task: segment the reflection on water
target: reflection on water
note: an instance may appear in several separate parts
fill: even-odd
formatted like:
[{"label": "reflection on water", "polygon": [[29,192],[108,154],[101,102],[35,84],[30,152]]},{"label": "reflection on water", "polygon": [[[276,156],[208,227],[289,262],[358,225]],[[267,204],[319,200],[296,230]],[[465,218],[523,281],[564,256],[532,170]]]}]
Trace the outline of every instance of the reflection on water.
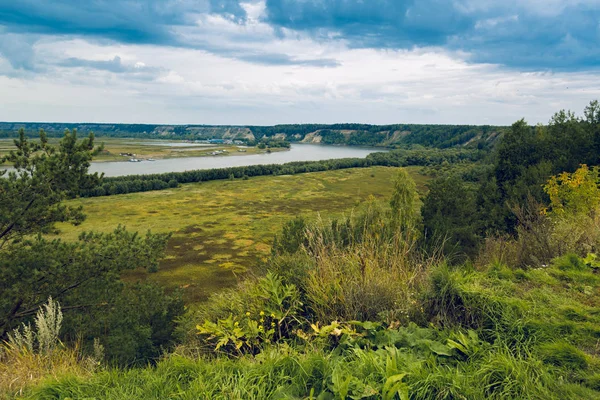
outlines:
[{"label": "reflection on water", "polygon": [[114,176],[163,173],[170,172],[181,172],[190,170],[220,168],[266,164],[281,164],[294,161],[316,161],[329,159],[350,158],[363,158],[374,151],[384,151],[380,149],[302,144],[292,144],[291,149],[287,151],[276,152],[269,154],[237,155],[233,152],[227,156],[217,156],[195,157],[165,159],[153,161],[131,162],[126,161],[120,162],[91,163],[90,172],[103,172],[107,177]]}]

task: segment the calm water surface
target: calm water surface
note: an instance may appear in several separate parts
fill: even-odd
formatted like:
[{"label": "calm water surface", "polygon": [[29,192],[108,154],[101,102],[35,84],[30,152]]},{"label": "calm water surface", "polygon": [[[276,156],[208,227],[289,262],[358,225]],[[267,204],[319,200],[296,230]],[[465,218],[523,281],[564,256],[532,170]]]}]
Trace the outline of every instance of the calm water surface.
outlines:
[{"label": "calm water surface", "polygon": [[234,147],[228,156],[214,156],[159,159],[155,161],[129,162],[130,161],[93,163],[90,168],[90,172],[104,173],[107,177],[116,176],[173,172],[181,172],[189,170],[220,168],[266,164],[281,164],[294,161],[314,161],[344,158],[364,158],[370,153],[386,150],[370,148],[350,147],[304,144],[292,144],[289,151],[276,152],[269,154],[237,155]]}]

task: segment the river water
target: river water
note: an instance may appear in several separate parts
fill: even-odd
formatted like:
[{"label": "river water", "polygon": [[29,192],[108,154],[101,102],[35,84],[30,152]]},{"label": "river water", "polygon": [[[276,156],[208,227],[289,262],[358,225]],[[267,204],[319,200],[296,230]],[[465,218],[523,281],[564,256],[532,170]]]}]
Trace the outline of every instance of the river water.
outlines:
[{"label": "river water", "polygon": [[281,164],[296,161],[317,161],[330,159],[351,158],[364,158],[370,153],[386,150],[371,148],[302,144],[292,144],[290,151],[281,151],[265,154],[243,155],[233,148],[228,156],[214,156],[159,159],[153,161],[131,162],[127,161],[119,162],[104,162],[92,163],[89,171],[103,173],[108,177],[128,175],[149,174],[172,172],[181,172],[189,170],[208,169],[267,164]]}]

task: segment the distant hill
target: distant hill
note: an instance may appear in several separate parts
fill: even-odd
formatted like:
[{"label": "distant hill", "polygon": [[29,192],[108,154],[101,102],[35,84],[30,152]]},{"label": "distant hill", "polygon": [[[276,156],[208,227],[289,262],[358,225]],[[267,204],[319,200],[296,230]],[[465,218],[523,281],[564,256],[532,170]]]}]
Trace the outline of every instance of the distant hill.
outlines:
[{"label": "distant hill", "polygon": [[350,124],[298,124],[267,126],[226,126],[190,125],[115,124],[54,123],[0,122],[0,137],[14,137],[17,131],[23,127],[31,136],[42,128],[51,136],[59,136],[67,129],[76,129],[81,133],[95,132],[96,136],[138,138],[167,139],[231,139],[254,140],[265,137],[282,139],[294,142],[391,147],[403,147],[409,145],[418,145],[442,148],[461,146],[484,148],[490,147],[507,127],[494,126],[452,125],[426,125],[406,124],[384,125]]}]

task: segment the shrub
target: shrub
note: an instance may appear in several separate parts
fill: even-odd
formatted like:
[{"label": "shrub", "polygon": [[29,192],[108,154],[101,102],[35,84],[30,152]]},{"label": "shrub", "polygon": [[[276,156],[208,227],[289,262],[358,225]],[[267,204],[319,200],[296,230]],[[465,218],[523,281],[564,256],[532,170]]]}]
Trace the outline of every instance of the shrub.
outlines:
[{"label": "shrub", "polygon": [[[225,317],[214,315],[196,328],[202,342],[210,348],[230,354],[242,355],[246,353],[255,354],[259,352],[263,344],[269,343],[288,338],[293,335],[295,328],[301,323],[299,313],[301,305],[299,293],[296,287],[291,284],[284,284],[278,276],[270,272],[266,276],[245,287],[247,291],[244,295],[248,301],[239,308],[231,312]],[[237,302],[241,297],[232,299],[230,305]],[[223,309],[233,309],[227,306]]]},{"label": "shrub", "polygon": [[42,354],[49,354],[60,344],[59,337],[59,333],[61,328],[63,317],[60,304],[49,297],[48,301],[37,312],[34,321],[34,327],[32,328],[31,324],[25,324],[8,334],[8,345],[13,348],[18,349],[22,349],[28,352],[36,352]]}]

